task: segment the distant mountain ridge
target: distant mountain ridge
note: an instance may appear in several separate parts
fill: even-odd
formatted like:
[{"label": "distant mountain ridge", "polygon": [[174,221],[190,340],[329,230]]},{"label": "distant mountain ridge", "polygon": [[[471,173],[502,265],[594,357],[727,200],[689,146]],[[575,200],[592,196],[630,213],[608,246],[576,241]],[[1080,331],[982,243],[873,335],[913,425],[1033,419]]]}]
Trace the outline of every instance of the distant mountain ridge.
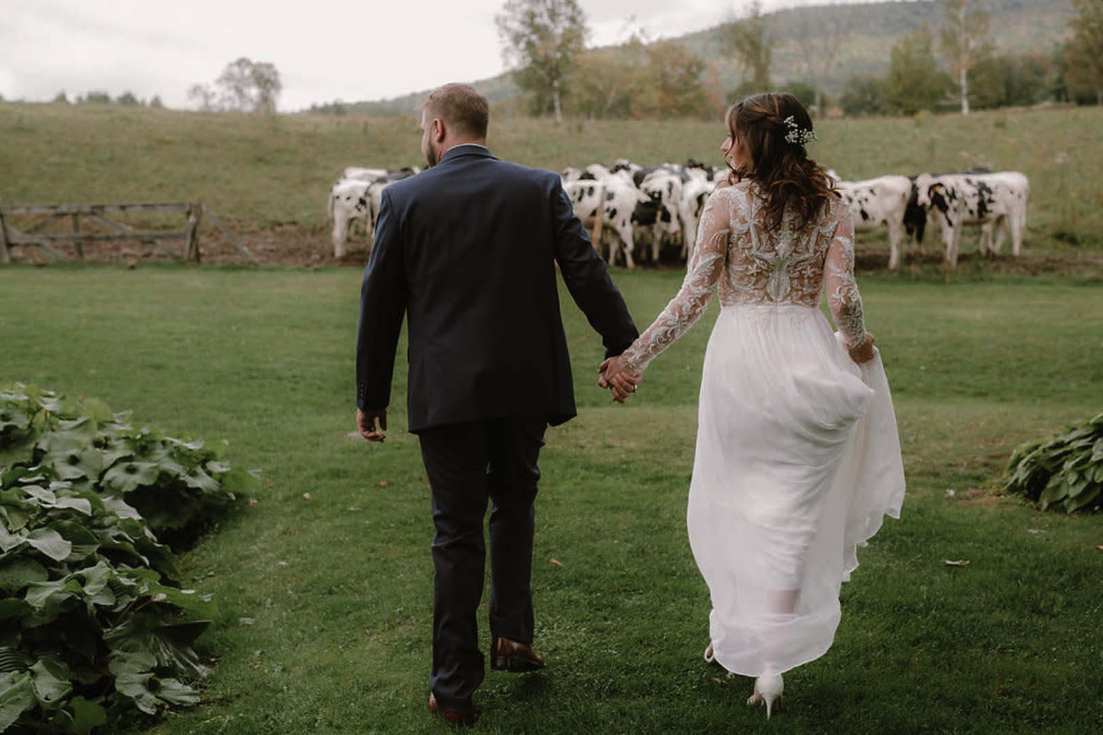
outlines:
[{"label": "distant mountain ridge", "polygon": [[[775,41],[771,75],[778,88],[789,82],[810,81],[801,44],[807,28],[825,28],[837,22],[845,29],[833,69],[825,80],[824,89],[829,94],[840,93],[847,79],[855,75],[884,76],[889,68],[891,47],[902,37],[927,24],[937,32],[943,21],[941,3],[936,0],[896,0],[855,4],[805,6],[775,11],[768,14],[770,32]],[[1072,0],[985,0],[984,5],[990,16],[990,38],[1000,53],[1049,53],[1067,33],[1067,22],[1073,16]],[[708,63],[715,63],[724,90],[735,89],[744,78],[737,63],[723,56],[719,25],[672,39]],[[417,114],[430,89],[385,100],[351,103],[346,108],[351,112]],[[493,102],[507,100],[521,93],[508,71],[497,76],[472,82],[473,86]]]}]

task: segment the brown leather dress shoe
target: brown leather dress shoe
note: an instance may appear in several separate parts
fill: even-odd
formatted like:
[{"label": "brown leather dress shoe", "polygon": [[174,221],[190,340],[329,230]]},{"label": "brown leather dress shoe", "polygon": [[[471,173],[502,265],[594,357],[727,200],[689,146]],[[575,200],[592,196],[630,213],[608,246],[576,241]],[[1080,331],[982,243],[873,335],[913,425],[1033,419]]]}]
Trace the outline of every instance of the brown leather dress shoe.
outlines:
[{"label": "brown leather dress shoe", "polygon": [[492,669],[520,673],[535,671],[543,668],[545,664],[544,659],[529,645],[503,638],[493,638],[490,656]]},{"label": "brown leather dress shoe", "polygon": [[434,695],[430,692],[429,703],[429,708],[432,713],[442,716],[449,725],[460,727],[464,727],[472,725],[478,720],[478,712],[474,709],[466,711],[455,711],[443,709],[437,702]]}]

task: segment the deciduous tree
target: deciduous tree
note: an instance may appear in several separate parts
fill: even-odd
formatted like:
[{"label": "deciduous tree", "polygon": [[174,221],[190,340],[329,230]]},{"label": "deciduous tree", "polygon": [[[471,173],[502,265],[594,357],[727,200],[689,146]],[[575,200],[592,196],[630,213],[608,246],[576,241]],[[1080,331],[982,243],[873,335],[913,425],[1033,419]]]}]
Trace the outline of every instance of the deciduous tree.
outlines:
[{"label": "deciduous tree", "polygon": [[970,73],[979,61],[991,54],[991,45],[988,39],[989,23],[989,15],[980,5],[979,0],[942,0],[945,20],[941,33],[941,48],[957,78],[963,115],[969,115],[969,87]]},{"label": "deciduous tree", "polygon": [[773,40],[770,35],[768,21],[763,13],[760,0],[752,0],[745,17],[731,20],[720,28],[721,43],[726,51],[733,56],[742,68],[745,76],[749,76],[754,93],[768,91],[771,87],[770,71],[772,63]]},{"label": "deciduous tree", "polygon": [[579,55],[584,49],[587,32],[584,14],[576,0],[508,0],[495,20],[503,46],[503,57],[507,65],[514,68],[514,78],[519,86],[533,95],[535,107],[545,111],[549,105],[554,109],[556,121],[562,122],[562,100]]},{"label": "deciduous tree", "polygon": [[1103,105],[1103,3],[1098,0],[1074,0],[1073,4],[1078,14],[1068,22],[1073,34],[1066,47],[1067,70],[1065,77],[1069,90],[1070,97],[1082,99],[1094,95],[1097,104]]},{"label": "deciduous tree", "polygon": [[929,27],[924,26],[898,41],[892,48],[889,74],[885,83],[885,97],[891,109],[909,115],[935,106],[948,92],[952,84],[949,78],[938,66],[933,49],[933,38]]}]

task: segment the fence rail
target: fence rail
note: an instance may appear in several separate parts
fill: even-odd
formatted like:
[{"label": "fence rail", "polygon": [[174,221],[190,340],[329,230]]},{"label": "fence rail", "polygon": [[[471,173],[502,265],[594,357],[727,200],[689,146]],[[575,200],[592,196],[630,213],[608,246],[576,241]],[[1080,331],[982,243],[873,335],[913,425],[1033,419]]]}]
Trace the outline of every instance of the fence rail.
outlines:
[{"label": "fence rail", "polygon": [[[236,235],[223,224],[220,219],[201,202],[117,203],[4,206],[0,201],[0,262],[7,263],[11,261],[10,246],[36,246],[55,259],[64,259],[64,255],[50,245],[72,242],[79,259],[84,257],[83,247],[85,243],[128,241],[134,240],[147,244],[176,259],[192,259],[200,263],[199,228],[204,216],[220,231],[253,263],[260,262]],[[106,215],[111,213],[154,212],[179,212],[185,215],[185,228],[181,230],[138,230],[126,224],[112,220]],[[12,227],[8,218],[15,216],[38,216],[44,218],[20,230]],[[72,223],[72,233],[43,233],[48,226],[67,217]],[[81,218],[95,222],[114,232],[105,234],[82,231]],[[183,256],[163,246],[160,241],[183,240],[185,244]]]}]

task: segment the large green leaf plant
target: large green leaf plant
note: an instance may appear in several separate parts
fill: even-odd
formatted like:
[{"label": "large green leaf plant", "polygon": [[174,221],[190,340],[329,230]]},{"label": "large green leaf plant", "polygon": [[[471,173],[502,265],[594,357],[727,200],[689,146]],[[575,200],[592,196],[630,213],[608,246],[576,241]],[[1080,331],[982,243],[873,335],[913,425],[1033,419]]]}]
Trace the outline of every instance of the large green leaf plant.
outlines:
[{"label": "large green leaf plant", "polygon": [[1006,490],[1024,495],[1045,510],[1050,507],[1063,509],[1068,513],[1084,510],[1099,510],[1103,500],[1103,413],[1083,423],[1070,427],[1062,433],[1020,446],[1010,458]]},{"label": "large green leaf plant", "polygon": [[133,709],[152,716],[170,707],[195,704],[200,696],[195,685],[208,673],[192,646],[216,613],[212,597],[181,587],[172,549],[188,545],[222,513],[256,488],[256,475],[231,467],[201,442],[176,439],[147,428],[132,428],[126,414],[114,414],[98,400],[77,401],[30,385],[0,386],[0,732],[89,733]]}]

